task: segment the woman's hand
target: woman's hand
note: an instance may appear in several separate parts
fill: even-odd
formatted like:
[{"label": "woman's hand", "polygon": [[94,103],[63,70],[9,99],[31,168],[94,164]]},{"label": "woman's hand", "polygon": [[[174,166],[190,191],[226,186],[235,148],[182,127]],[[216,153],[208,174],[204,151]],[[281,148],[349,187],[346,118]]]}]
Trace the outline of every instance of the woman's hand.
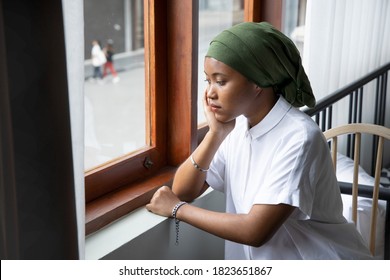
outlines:
[{"label": "woman's hand", "polygon": [[209,132],[214,133],[220,135],[224,138],[234,129],[235,125],[235,119],[232,120],[227,122],[222,122],[217,120],[215,116],[215,114],[211,109],[211,107],[209,103],[209,99],[207,96],[207,88],[204,93],[203,103],[204,111],[207,122],[209,126]]},{"label": "woman's hand", "polygon": [[172,213],[172,210],[176,204],[180,202],[180,201],[170,188],[166,186],[163,186],[156,191],[151,200],[150,203],[146,205],[146,209],[156,214],[167,217],[171,217]]}]

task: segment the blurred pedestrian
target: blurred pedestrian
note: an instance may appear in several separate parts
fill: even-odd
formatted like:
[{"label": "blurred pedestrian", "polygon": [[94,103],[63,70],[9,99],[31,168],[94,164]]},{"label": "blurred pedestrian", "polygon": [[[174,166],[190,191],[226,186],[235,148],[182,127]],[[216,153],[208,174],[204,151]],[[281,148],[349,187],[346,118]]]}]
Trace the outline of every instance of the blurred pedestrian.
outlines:
[{"label": "blurred pedestrian", "polygon": [[101,70],[101,66],[105,64],[107,60],[105,55],[98,40],[93,40],[92,43],[91,57],[92,61],[93,69],[93,79],[97,80],[101,82],[103,77]]},{"label": "blurred pedestrian", "polygon": [[106,47],[105,46],[104,51],[106,58],[106,62],[103,67],[103,79],[107,74],[107,70],[111,70],[110,71],[113,77],[112,81],[115,83],[119,82],[120,78],[119,78],[117,73],[114,67],[113,60],[114,51],[113,44],[112,40],[108,40]]}]

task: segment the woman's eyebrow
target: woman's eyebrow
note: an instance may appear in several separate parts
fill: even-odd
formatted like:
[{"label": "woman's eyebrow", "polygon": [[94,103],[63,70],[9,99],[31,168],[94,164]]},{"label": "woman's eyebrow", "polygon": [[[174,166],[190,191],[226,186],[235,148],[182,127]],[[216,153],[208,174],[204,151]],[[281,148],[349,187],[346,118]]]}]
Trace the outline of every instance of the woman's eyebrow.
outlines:
[{"label": "woman's eyebrow", "polygon": [[[213,73],[212,72],[211,76],[225,76],[226,78],[227,75],[223,73],[217,72]],[[204,70],[204,74],[207,76],[209,76],[209,74],[207,74]]]}]

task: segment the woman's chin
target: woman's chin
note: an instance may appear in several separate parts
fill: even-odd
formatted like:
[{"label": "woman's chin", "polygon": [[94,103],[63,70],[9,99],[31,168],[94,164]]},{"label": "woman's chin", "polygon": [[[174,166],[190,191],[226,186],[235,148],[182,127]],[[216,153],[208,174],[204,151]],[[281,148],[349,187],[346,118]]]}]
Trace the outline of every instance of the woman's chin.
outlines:
[{"label": "woman's chin", "polygon": [[237,117],[223,115],[217,114],[215,114],[215,116],[216,120],[223,123],[227,123],[235,119]]}]

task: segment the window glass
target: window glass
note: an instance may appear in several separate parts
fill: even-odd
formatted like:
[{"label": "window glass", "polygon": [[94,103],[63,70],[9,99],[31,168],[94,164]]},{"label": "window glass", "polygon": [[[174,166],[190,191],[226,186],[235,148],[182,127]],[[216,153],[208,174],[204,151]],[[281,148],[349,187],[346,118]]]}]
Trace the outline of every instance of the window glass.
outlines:
[{"label": "window glass", "polygon": [[[143,0],[84,0],[85,67],[85,169],[88,170],[118,158],[134,151],[144,146],[147,141],[145,125],[145,80]],[[100,49],[104,51],[106,56],[101,56]]]},{"label": "window glass", "polygon": [[307,0],[283,0],[282,25],[282,32],[291,38],[292,41],[294,42],[301,54],[302,59],[303,57],[304,33],[305,25],[305,21]]},{"label": "window glass", "polygon": [[199,54],[198,67],[198,75],[199,79],[198,86],[198,124],[201,124],[205,122],[205,117],[203,111],[203,106],[202,99],[206,85],[204,81],[205,80],[204,69],[204,57],[207,51],[210,42],[219,32],[236,24],[244,21],[244,0],[199,0],[199,43],[198,50]]}]

